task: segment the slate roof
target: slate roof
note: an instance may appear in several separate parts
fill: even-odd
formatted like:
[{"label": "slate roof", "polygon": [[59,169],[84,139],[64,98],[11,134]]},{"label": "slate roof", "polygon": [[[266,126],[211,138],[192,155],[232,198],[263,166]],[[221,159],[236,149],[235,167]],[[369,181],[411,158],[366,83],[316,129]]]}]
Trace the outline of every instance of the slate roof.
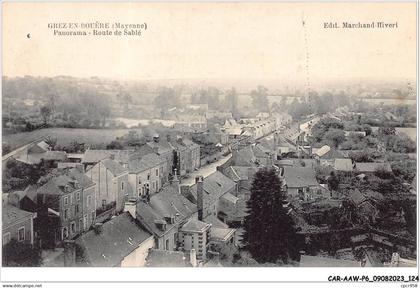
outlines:
[{"label": "slate roof", "polygon": [[213,241],[226,241],[234,234],[236,230],[231,228],[220,228],[212,227],[210,231],[210,240]]},{"label": "slate roof", "polygon": [[181,141],[186,145],[184,146],[186,146],[191,149],[194,149],[200,147],[200,145],[196,144],[196,143],[189,139],[186,138]]},{"label": "slate roof", "polygon": [[340,158],[336,158],[334,161],[334,169],[338,171],[349,172],[353,171],[353,164],[351,160],[352,159]]},{"label": "slate roof", "polygon": [[212,215],[208,215],[204,220],[204,222],[208,223],[212,225],[212,229],[215,228],[229,228],[229,226],[225,223],[220,220],[215,216],[211,214]]},{"label": "slate roof", "polygon": [[228,174],[230,179],[234,180],[232,181],[249,180],[251,175],[252,175],[257,171],[250,171],[255,169],[245,166],[229,166],[227,169],[226,174]]},{"label": "slate roof", "polygon": [[318,156],[321,157],[323,156],[331,150],[331,147],[327,145],[325,145],[315,151],[316,152],[312,153]]},{"label": "slate roof", "polygon": [[385,171],[392,172],[392,171],[391,167],[389,163],[375,163],[367,162],[369,163],[356,162],[355,165],[356,165],[355,168],[358,172],[367,173],[371,173],[375,172],[380,169],[384,169]]},{"label": "slate roof", "polygon": [[356,261],[347,260],[331,258],[327,257],[316,256],[302,255],[301,258],[300,263],[300,267],[361,267],[360,263]]},{"label": "slate roof", "polygon": [[153,195],[150,200],[150,205],[158,215],[162,217],[169,216],[175,216],[175,222],[183,221],[188,218],[197,211],[197,207],[181,194],[171,185],[165,185],[158,193]]},{"label": "slate roof", "polygon": [[102,224],[102,232],[99,234],[93,230],[81,235],[75,242],[83,248],[86,258],[86,264],[97,267],[111,267],[119,265],[124,258],[132,253],[142,243],[152,236],[152,234],[140,227],[131,216],[127,211]]},{"label": "slate roof", "polygon": [[196,232],[194,231],[202,232],[206,230],[210,227],[210,224],[194,219],[191,218],[182,226],[180,230],[186,232],[191,231]]},{"label": "slate roof", "polygon": [[143,157],[139,158],[130,159],[128,163],[129,171],[131,173],[136,173],[149,169],[156,167],[165,162],[167,161],[154,153],[149,153],[151,154],[144,155]]},{"label": "slate roof", "polygon": [[25,197],[27,197],[34,202],[36,202],[37,189],[36,185],[30,185],[27,187],[22,191],[17,191],[11,192],[9,196],[13,196],[17,197],[18,201],[22,200]]},{"label": "slate roof", "polygon": [[351,191],[349,196],[351,201],[357,206],[361,204],[362,203],[367,200],[365,196],[357,189],[353,189],[355,190]]},{"label": "slate roof", "polygon": [[236,202],[240,199],[230,193],[227,193],[223,195],[220,197],[227,201],[232,203],[236,204]]},{"label": "slate roof", "polygon": [[288,187],[295,187],[293,188],[300,187],[315,186],[319,185],[316,179],[314,169],[309,167],[286,167],[288,166],[284,167],[285,171],[285,177],[286,183]]},{"label": "slate roof", "polygon": [[152,148],[155,147],[159,148],[158,149],[158,154],[162,155],[173,151],[173,147],[168,142],[164,140],[160,140],[159,142],[148,142],[145,144]]},{"label": "slate roof", "polygon": [[177,251],[160,250],[156,249],[151,249],[147,258],[146,259],[146,266],[149,267],[186,267],[191,266],[186,259],[183,252]]},{"label": "slate roof", "polygon": [[[203,181],[203,188],[204,192],[203,195],[203,199],[205,207],[207,207],[215,202],[223,195],[229,191],[236,186],[236,183],[218,171],[217,171],[207,177]],[[191,188],[191,192],[194,198],[197,199],[197,186],[195,183]]]},{"label": "slate roof", "polygon": [[125,150],[86,150],[82,159],[82,163],[96,163],[104,159],[109,158],[113,155],[115,160],[121,163],[128,163],[129,159],[130,152],[132,152],[133,151]]},{"label": "slate roof", "polygon": [[120,175],[128,171],[129,170],[120,165],[117,161],[110,159],[105,159],[101,161],[102,163],[115,177]]},{"label": "slate roof", "polygon": [[162,230],[157,227],[155,223],[158,221],[164,221],[163,217],[153,210],[153,208],[149,206],[149,205],[141,201],[139,201],[136,206],[136,217],[141,224],[150,232],[159,237],[163,236],[167,231],[171,230],[174,226],[173,224],[166,224],[166,229]]},{"label": "slate roof", "polygon": [[247,146],[237,151],[233,151],[233,158],[237,163],[237,160],[242,161],[248,164],[252,165],[255,163],[256,159],[256,158],[252,149],[250,146]]},{"label": "slate roof", "polygon": [[2,225],[3,229],[10,225],[12,225],[26,218],[32,217],[33,213],[26,211],[20,209],[7,203],[3,203],[5,204],[2,204]]},{"label": "slate roof", "polygon": [[[68,170],[60,171],[55,175],[53,175],[51,179],[46,183],[37,189],[38,194],[48,194],[63,195],[80,189],[90,187],[96,184],[92,181],[85,175],[75,168],[73,168]],[[78,186],[74,186],[74,181],[77,181]],[[67,188],[67,192],[65,191],[64,186],[68,187]]]}]

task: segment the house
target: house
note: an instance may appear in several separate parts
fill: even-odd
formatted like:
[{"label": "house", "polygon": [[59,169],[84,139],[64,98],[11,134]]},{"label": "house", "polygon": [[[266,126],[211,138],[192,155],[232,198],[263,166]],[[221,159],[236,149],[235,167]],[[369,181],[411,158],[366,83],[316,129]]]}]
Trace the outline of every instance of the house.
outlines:
[{"label": "house", "polygon": [[143,155],[140,153],[137,155],[131,155],[128,164],[128,168],[129,172],[128,176],[128,180],[133,190],[133,196],[140,197],[148,197],[153,194],[160,190],[163,185],[167,180],[167,175],[165,174],[167,162],[165,158],[163,158],[158,155],[154,153]]},{"label": "house", "polygon": [[292,123],[292,116],[287,113],[273,113],[272,116],[273,117],[275,118],[276,122],[277,129],[279,129],[283,127],[287,126]]},{"label": "house", "polygon": [[218,171],[216,171],[204,179],[199,177],[196,178],[196,183],[190,187],[188,192],[192,197],[192,201],[198,205],[198,211],[200,215],[200,197],[202,197],[202,218],[206,218],[207,216],[212,215],[226,219],[228,219],[230,215],[226,215],[225,212],[221,211],[219,206],[220,202],[220,198],[225,194],[229,193],[236,196],[236,190],[237,188],[236,183]]},{"label": "house", "polygon": [[149,202],[145,201],[138,201],[133,204],[127,203],[125,210],[130,211],[139,222],[154,235],[156,244],[155,245],[155,249],[168,250],[174,250],[180,246],[180,240],[178,236],[179,228],[192,217],[196,217],[197,213],[197,207],[181,194],[177,178],[175,178],[171,184],[164,187],[158,193],[151,196]]},{"label": "house", "polygon": [[146,203],[142,201],[137,201],[139,202],[134,202],[132,206],[133,210],[129,210],[128,206],[125,209],[130,212],[131,215],[134,215],[141,225],[146,229],[153,234],[155,243],[154,247],[157,249],[173,251],[178,247],[178,228],[174,222],[174,218],[167,217],[166,219],[155,211]]},{"label": "house", "polygon": [[261,145],[257,144],[258,145],[253,145],[251,146],[253,151],[253,153],[256,159],[256,163],[258,163],[258,165],[267,166],[268,166],[272,165],[274,161],[277,157],[275,154],[275,152]]},{"label": "house", "polygon": [[125,201],[133,195],[128,179],[128,169],[119,164],[118,162],[110,158],[102,160],[96,164],[85,173],[86,176],[96,184],[95,188],[97,216],[104,212],[112,209],[117,213],[123,210]]},{"label": "house", "polygon": [[191,218],[179,229],[180,243],[183,250],[189,252],[194,249],[197,253],[197,259],[203,261],[207,260],[210,241],[209,243],[211,225],[209,224],[194,218]]},{"label": "house", "polygon": [[132,151],[134,150],[94,150],[88,149],[90,150],[86,150],[81,161],[85,168],[85,171],[89,169],[89,166],[92,166],[104,159],[112,159],[116,161],[121,165],[126,168],[128,168],[128,164],[130,156],[130,153],[134,152]]},{"label": "house", "polygon": [[182,137],[178,136],[177,136],[176,140],[172,140],[170,144],[172,146],[177,158],[177,163],[174,163],[174,165],[178,171],[179,175],[183,176],[187,174],[187,165],[189,150],[183,143]]},{"label": "house", "polygon": [[36,212],[37,208],[37,189],[36,185],[30,185],[27,187],[22,191],[15,191],[8,193],[8,202],[12,205],[18,208],[23,210],[32,212]]},{"label": "house", "polygon": [[151,148],[151,152],[149,149],[149,153],[154,152],[160,156],[166,159],[167,163],[168,175],[173,173],[172,172],[173,164],[174,153],[174,149],[172,145],[170,143],[171,140],[170,135],[167,135],[167,139],[162,139],[161,140],[159,136],[153,138],[153,141],[149,141],[144,145]]},{"label": "house", "polygon": [[366,137],[366,132],[364,131],[344,131],[345,138],[346,137],[351,137],[355,136],[363,138],[364,137]]},{"label": "house", "polygon": [[389,163],[376,163],[370,162],[364,163],[360,162],[356,162],[355,165],[355,172],[366,174],[372,174],[378,171],[393,172]]},{"label": "house", "polygon": [[354,205],[359,213],[370,221],[373,222],[375,221],[379,213],[378,209],[372,204],[372,200],[367,197],[357,189],[353,189],[355,190],[350,191],[349,199]]},{"label": "house", "polygon": [[[230,166],[223,172],[226,176],[236,183],[237,186],[237,190],[236,194],[232,193],[228,193],[236,197],[238,200],[235,199],[236,210],[236,214],[227,213],[230,217],[234,217],[234,220],[229,217],[228,221],[236,222],[237,221],[242,222],[247,214],[246,204],[250,197],[250,192],[253,178],[258,169],[253,167],[235,166]],[[233,206],[231,202],[233,202],[229,200],[229,207]]]},{"label": "house", "polygon": [[43,229],[40,233],[40,237],[51,244],[58,243],[66,239],[71,239],[88,230],[95,221],[96,215],[96,204],[95,183],[77,169],[65,169],[49,176],[49,180],[37,189],[38,218],[39,226]]},{"label": "house", "polygon": [[287,187],[287,193],[288,197],[298,197],[301,199],[307,199],[306,195],[310,192],[309,191],[319,187],[319,184],[316,179],[315,174],[315,170],[310,167],[284,167],[284,175]]},{"label": "house", "polygon": [[36,213],[28,212],[11,205],[11,204],[6,201],[3,201],[2,206],[2,244],[3,246],[10,242],[13,238],[14,239],[19,242],[26,244],[34,244],[34,227],[33,223]]},{"label": "house", "polygon": [[79,255],[76,254],[77,266],[112,267],[142,267],[146,265],[146,258],[150,249],[154,248],[154,239],[152,234],[145,229],[138,225],[128,212],[125,212],[104,223],[100,223],[96,224],[94,229],[87,232],[79,236],[74,243],[80,248],[75,250]]},{"label": "house", "polygon": [[353,170],[353,164],[351,159],[343,158],[337,158],[335,159],[334,160],[334,164],[333,168],[338,172],[347,173],[351,173]]},{"label": "house", "polygon": [[331,147],[327,145],[325,145],[320,148],[313,148],[312,155],[315,157],[321,158],[322,157],[328,153],[331,149]]},{"label": "house", "polygon": [[343,176],[346,177],[347,180],[350,179],[350,178],[352,174],[354,165],[351,159],[343,158],[337,158],[335,159],[334,160],[333,169],[338,173]]},{"label": "house", "polygon": [[[171,251],[167,250],[151,249],[146,260],[146,267],[197,267],[196,259],[192,258],[191,260],[187,258],[184,252],[180,251]],[[189,254],[194,257],[194,252]]]},{"label": "house", "polygon": [[233,150],[232,153],[233,165],[238,166],[257,166],[257,159],[251,146],[247,146],[239,150]]},{"label": "house", "polygon": [[205,116],[200,114],[201,113],[177,113],[171,120],[175,120],[174,128],[181,131],[201,132],[206,130],[207,128],[207,120]]},{"label": "house", "polygon": [[200,145],[199,145],[188,139],[182,139],[182,143],[186,146],[187,150],[186,168],[186,172],[189,173],[194,171],[200,167]]}]

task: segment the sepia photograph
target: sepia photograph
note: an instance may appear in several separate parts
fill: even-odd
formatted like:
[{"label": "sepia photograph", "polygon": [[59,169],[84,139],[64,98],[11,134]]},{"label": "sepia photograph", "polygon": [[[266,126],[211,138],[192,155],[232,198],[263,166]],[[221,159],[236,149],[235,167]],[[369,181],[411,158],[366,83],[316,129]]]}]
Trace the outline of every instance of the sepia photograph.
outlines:
[{"label": "sepia photograph", "polygon": [[[418,283],[417,248],[417,2],[380,2],[187,2],[152,3],[148,2],[2,2],[2,9],[2,278],[11,283],[19,282],[24,267],[37,268],[33,275],[64,273],[66,268],[81,268],[87,275],[92,268],[115,267],[111,271],[147,274],[155,268],[179,267],[185,276],[192,269],[211,274],[206,281],[216,280],[214,275],[229,268],[262,268],[286,274],[292,270],[297,281],[304,266],[316,274],[316,268],[359,268],[342,273],[325,272],[319,281],[390,282]],[[365,275],[357,281],[343,276]],[[370,268],[386,268],[372,274]],[[132,281],[147,279],[131,277]]]}]

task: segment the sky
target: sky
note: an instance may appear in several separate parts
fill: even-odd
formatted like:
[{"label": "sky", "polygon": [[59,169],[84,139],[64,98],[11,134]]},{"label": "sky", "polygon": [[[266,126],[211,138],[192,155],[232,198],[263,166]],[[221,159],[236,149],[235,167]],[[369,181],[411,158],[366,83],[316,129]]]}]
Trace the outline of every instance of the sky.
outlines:
[{"label": "sky", "polygon": [[[146,79],[266,79],[278,79],[298,83],[306,82],[306,75],[313,82],[323,79],[368,78],[416,78],[416,18],[415,3],[165,3],[75,3],[3,3],[3,76],[49,76],[66,75],[78,77],[100,76],[110,78],[139,80]],[[53,36],[52,30],[48,28],[48,23],[71,22],[84,23],[93,22],[147,23],[147,29],[142,36],[121,37],[111,36]],[[368,23],[380,21],[392,23],[398,22],[398,29],[324,29],[324,22],[338,22],[340,26],[343,21]],[[301,25],[304,18],[305,26]]]}]

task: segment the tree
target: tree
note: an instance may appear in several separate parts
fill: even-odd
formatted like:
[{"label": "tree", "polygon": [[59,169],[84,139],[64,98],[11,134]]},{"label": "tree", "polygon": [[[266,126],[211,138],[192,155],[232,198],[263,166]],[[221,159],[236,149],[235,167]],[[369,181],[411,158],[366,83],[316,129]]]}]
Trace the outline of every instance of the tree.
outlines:
[{"label": "tree", "polygon": [[52,148],[50,149],[54,151],[57,145],[57,138],[55,137],[47,136],[47,139],[46,137],[45,142]]},{"label": "tree", "polygon": [[293,220],[287,213],[287,211],[283,206],[283,202],[286,198],[284,186],[274,169],[262,168],[256,174],[251,189],[251,196],[247,203],[248,214],[245,218],[244,247],[252,256],[256,260],[261,263],[269,262],[274,263],[280,260],[286,263],[290,257],[296,257],[296,237]]},{"label": "tree", "polygon": [[345,132],[339,129],[333,129],[335,128],[331,129],[325,134],[325,139],[331,142],[336,148],[342,143],[346,140],[346,138],[344,133]]},{"label": "tree", "polygon": [[267,96],[268,96],[268,90],[266,87],[262,86],[258,86],[256,90],[252,90],[251,93],[251,95],[253,107],[259,111],[268,111],[269,107],[269,104]]},{"label": "tree", "polygon": [[329,177],[327,179],[328,186],[330,190],[337,191],[340,183],[339,179],[336,175],[334,171],[331,171]]},{"label": "tree", "polygon": [[48,124],[49,121],[53,113],[53,111],[50,106],[42,106],[40,110],[40,114],[42,118],[45,125]]},{"label": "tree", "polygon": [[15,239],[12,239],[9,243],[3,245],[2,254],[3,261],[2,262],[3,266],[10,267],[37,267],[41,266],[42,262],[41,254],[41,250],[37,248],[33,248],[32,245],[19,242]]},{"label": "tree", "polygon": [[225,107],[232,113],[233,117],[235,117],[237,116],[238,108],[238,97],[236,91],[234,87],[232,87],[232,88],[228,90],[225,96]]}]

